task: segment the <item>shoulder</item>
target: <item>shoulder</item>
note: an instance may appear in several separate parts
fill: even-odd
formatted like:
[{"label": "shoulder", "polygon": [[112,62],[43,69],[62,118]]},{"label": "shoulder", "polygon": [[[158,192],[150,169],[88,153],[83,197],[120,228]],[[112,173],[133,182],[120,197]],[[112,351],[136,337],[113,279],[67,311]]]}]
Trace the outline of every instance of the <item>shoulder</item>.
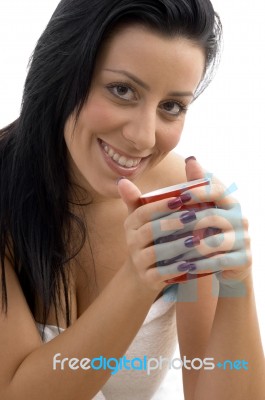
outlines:
[{"label": "shoulder", "polygon": [[139,183],[140,190],[144,193],[164,187],[178,184],[187,181],[185,170],[185,159],[178,154],[172,151],[158,164],[154,167],[143,177]]}]

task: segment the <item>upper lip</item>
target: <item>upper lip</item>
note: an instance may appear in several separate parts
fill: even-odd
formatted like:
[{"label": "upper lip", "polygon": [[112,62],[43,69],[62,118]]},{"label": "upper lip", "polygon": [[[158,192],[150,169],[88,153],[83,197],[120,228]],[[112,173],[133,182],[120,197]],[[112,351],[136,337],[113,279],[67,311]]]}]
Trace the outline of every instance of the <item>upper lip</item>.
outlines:
[{"label": "upper lip", "polygon": [[116,147],[111,144],[108,143],[101,139],[99,139],[100,143],[104,144],[110,147],[119,154],[119,155],[124,156],[129,159],[143,159],[149,157],[151,154],[143,156],[128,154],[121,150],[116,148]]}]

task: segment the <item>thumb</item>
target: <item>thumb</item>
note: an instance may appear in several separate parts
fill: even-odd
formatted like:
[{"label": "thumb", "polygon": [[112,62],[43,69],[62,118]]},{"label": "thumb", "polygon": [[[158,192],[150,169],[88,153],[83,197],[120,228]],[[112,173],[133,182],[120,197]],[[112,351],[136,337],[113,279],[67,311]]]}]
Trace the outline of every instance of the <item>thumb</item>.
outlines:
[{"label": "thumb", "polygon": [[205,177],[205,172],[194,156],[193,156],[191,157],[190,157],[185,160],[186,166],[186,171],[187,181],[195,180],[200,179]]},{"label": "thumb", "polygon": [[119,180],[118,185],[118,191],[122,199],[127,206],[129,214],[133,212],[139,205],[139,198],[141,195],[141,193],[137,186],[135,185],[130,181],[127,179],[123,178]]}]

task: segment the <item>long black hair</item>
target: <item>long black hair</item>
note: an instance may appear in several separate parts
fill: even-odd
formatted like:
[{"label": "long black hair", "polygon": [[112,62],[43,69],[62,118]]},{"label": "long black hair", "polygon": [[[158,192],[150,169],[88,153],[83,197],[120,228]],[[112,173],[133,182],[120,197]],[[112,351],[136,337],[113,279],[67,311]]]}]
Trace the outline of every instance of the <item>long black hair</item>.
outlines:
[{"label": "long black hair", "polygon": [[35,315],[36,299],[40,298],[43,303],[43,320],[45,324],[51,305],[55,306],[56,313],[61,304],[59,294],[62,287],[65,298],[64,313],[67,325],[71,325],[69,307],[69,272],[67,267],[83,247],[87,233],[83,219],[73,213],[71,206],[74,198],[81,205],[80,192],[71,182],[67,162],[67,154],[64,139],[64,127],[67,119],[74,112],[78,116],[88,96],[96,57],[103,43],[119,24],[140,23],[167,37],[178,36],[190,39],[204,50],[206,62],[204,78],[197,89],[196,96],[200,94],[209,83],[218,62],[221,39],[221,23],[209,0],[62,0],[57,7],[45,30],[38,41],[30,60],[29,69],[25,84],[20,115],[18,119],[0,131],[0,247],[2,279],[2,311],[7,312],[8,304],[8,295],[6,286],[4,257],[9,255],[31,311]]}]

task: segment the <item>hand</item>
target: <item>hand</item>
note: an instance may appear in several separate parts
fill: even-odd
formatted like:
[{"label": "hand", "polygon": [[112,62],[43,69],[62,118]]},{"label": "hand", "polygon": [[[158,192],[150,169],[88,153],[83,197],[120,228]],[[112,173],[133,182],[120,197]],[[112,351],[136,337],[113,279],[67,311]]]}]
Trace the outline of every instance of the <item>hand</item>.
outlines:
[{"label": "hand", "polygon": [[[248,232],[248,220],[242,216],[240,205],[236,199],[227,193],[227,189],[218,179],[214,178],[210,187],[202,187],[189,191],[193,199],[188,204],[200,203],[207,201],[212,201],[216,204],[217,209],[213,208],[196,212],[197,221],[190,227],[196,235],[196,230],[207,229],[207,238],[201,241],[200,246],[196,249],[202,258],[195,262],[197,269],[197,273],[211,271],[215,272],[221,286],[234,287],[238,290],[238,283],[242,281],[250,275],[252,262],[250,244],[250,240]],[[199,179],[206,175],[199,164],[196,160],[190,159],[186,166],[187,179]],[[189,257],[196,255],[190,253]]]},{"label": "hand", "polygon": [[[140,192],[130,181],[122,180],[119,184],[120,195],[128,206],[129,216],[126,221],[125,226],[127,241],[132,264],[143,280],[149,285],[163,288],[166,280],[178,277],[184,273],[197,274],[215,272],[221,284],[230,287],[244,279],[249,274],[251,264],[250,243],[247,230],[248,226],[246,219],[242,218],[240,206],[236,200],[230,196],[224,196],[225,187],[215,179],[210,187],[200,187],[189,191],[192,198],[187,204],[189,205],[213,201],[218,207],[190,213],[189,217],[190,221],[183,222],[183,211],[179,208],[174,211],[168,209],[168,199],[137,208]],[[187,179],[190,180],[202,178],[206,175],[196,160],[190,160],[187,164],[186,169]],[[187,233],[190,240],[187,248]]]},{"label": "hand", "polygon": [[[185,239],[180,239],[175,242],[173,247],[171,243],[156,244],[156,240],[161,236],[161,229],[163,229],[163,224],[167,222],[167,219],[183,206],[181,198],[177,198],[166,199],[139,207],[139,198],[142,194],[139,190],[133,183],[126,179],[121,179],[118,184],[118,189],[121,197],[126,204],[128,209],[128,216],[124,224],[129,255],[126,267],[129,263],[129,268],[133,271],[143,284],[151,289],[160,291],[167,286],[166,280],[181,276],[187,272],[186,263],[182,261],[177,262],[173,260],[166,267],[159,264],[171,256],[174,257],[187,253],[190,249],[185,245]],[[174,219],[174,230],[183,228],[184,224],[179,217],[177,222],[178,228],[176,228],[176,216]],[[180,216],[186,213],[180,212]]]}]

